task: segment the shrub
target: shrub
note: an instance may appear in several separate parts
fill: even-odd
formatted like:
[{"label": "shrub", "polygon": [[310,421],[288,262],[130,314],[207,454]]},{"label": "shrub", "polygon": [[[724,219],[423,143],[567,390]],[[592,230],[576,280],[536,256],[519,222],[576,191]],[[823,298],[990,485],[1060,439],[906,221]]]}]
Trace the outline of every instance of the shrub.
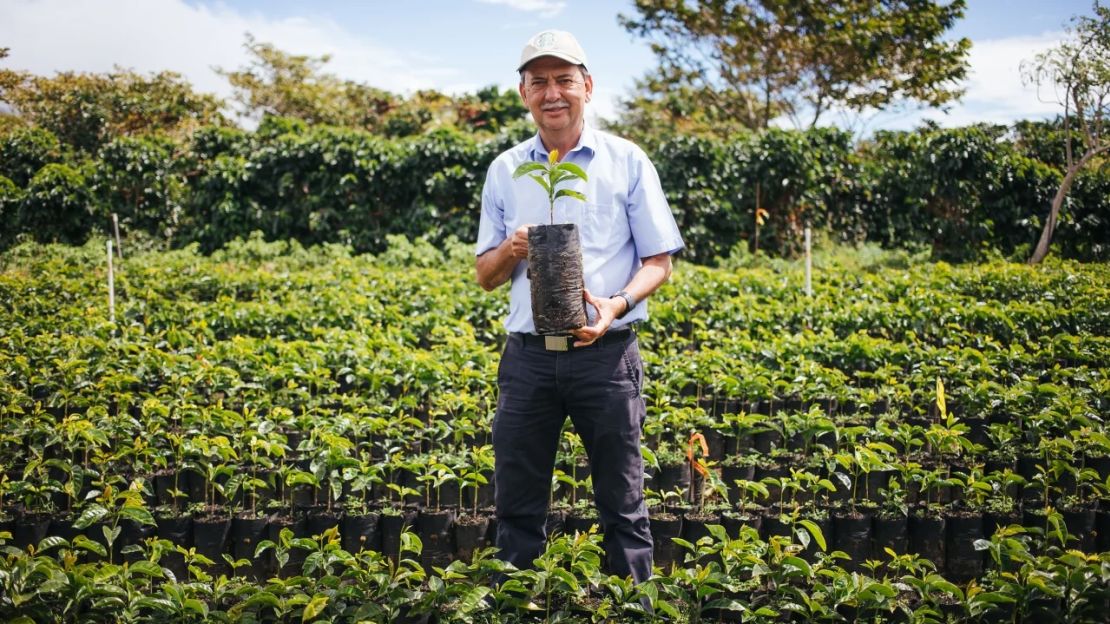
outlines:
[{"label": "shrub", "polygon": [[32,179],[16,210],[15,231],[31,233],[38,241],[80,244],[87,239],[101,213],[95,206],[92,194],[86,184],[86,178],[81,172],[65,164],[46,164]]},{"label": "shrub", "polygon": [[20,187],[26,187],[37,172],[46,164],[62,162],[64,158],[63,149],[57,137],[47,129],[34,127],[30,128],[20,127],[0,137],[0,175],[5,176]]},{"label": "shrub", "polygon": [[185,187],[180,175],[175,172],[175,146],[169,138],[162,136],[119,137],[103,146],[98,153],[90,186],[107,213],[117,213],[123,230],[137,230],[166,239],[170,238],[180,219],[181,200]]}]

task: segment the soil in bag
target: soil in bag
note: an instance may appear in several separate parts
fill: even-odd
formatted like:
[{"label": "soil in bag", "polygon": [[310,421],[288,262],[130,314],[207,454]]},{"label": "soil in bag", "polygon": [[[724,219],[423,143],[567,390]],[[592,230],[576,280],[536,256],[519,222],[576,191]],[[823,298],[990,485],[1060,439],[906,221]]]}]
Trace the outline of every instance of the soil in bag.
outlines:
[{"label": "soil in bag", "polygon": [[372,512],[360,515],[348,515],[343,518],[341,525],[342,546],[345,551],[354,554],[364,550],[381,551],[380,513]]},{"label": "soil in bag", "polygon": [[573,224],[535,225],[528,231],[528,258],[532,308],[536,334],[556,334],[584,326],[587,321],[585,305],[583,296],[584,286],[580,240],[577,225]]}]

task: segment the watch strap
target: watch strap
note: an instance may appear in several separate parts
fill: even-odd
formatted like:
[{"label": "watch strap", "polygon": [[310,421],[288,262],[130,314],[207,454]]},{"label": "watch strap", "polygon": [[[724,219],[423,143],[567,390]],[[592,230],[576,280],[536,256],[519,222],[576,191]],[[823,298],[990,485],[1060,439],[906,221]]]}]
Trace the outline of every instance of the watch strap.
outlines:
[{"label": "watch strap", "polygon": [[613,297],[622,297],[626,302],[626,309],[615,318],[621,319],[631,311],[635,307],[637,303],[633,296],[624,290],[622,290],[613,295]]}]

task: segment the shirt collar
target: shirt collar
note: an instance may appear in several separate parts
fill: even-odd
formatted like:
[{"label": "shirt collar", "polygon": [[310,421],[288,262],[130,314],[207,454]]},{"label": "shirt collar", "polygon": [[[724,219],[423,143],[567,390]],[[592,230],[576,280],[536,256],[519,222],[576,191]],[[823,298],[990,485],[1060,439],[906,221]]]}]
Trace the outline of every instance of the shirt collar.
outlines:
[{"label": "shirt collar", "polygon": [[[590,127],[589,123],[584,123],[583,130],[578,142],[574,148],[569,152],[572,154],[582,149],[589,150],[590,154],[596,154],[596,148],[597,142],[596,131]],[[542,161],[546,162],[548,156],[548,152],[543,143],[538,132],[534,136],[530,152],[530,156],[533,161]]]}]

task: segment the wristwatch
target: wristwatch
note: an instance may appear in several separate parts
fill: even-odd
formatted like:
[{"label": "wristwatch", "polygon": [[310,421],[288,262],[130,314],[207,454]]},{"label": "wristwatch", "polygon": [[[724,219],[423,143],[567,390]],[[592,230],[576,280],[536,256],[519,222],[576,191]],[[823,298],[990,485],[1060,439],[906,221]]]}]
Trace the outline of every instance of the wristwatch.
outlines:
[{"label": "wristwatch", "polygon": [[624,299],[627,305],[625,310],[615,317],[620,320],[631,311],[635,307],[637,303],[632,295],[624,290],[622,290],[611,296],[611,298],[616,297],[620,297]]}]

